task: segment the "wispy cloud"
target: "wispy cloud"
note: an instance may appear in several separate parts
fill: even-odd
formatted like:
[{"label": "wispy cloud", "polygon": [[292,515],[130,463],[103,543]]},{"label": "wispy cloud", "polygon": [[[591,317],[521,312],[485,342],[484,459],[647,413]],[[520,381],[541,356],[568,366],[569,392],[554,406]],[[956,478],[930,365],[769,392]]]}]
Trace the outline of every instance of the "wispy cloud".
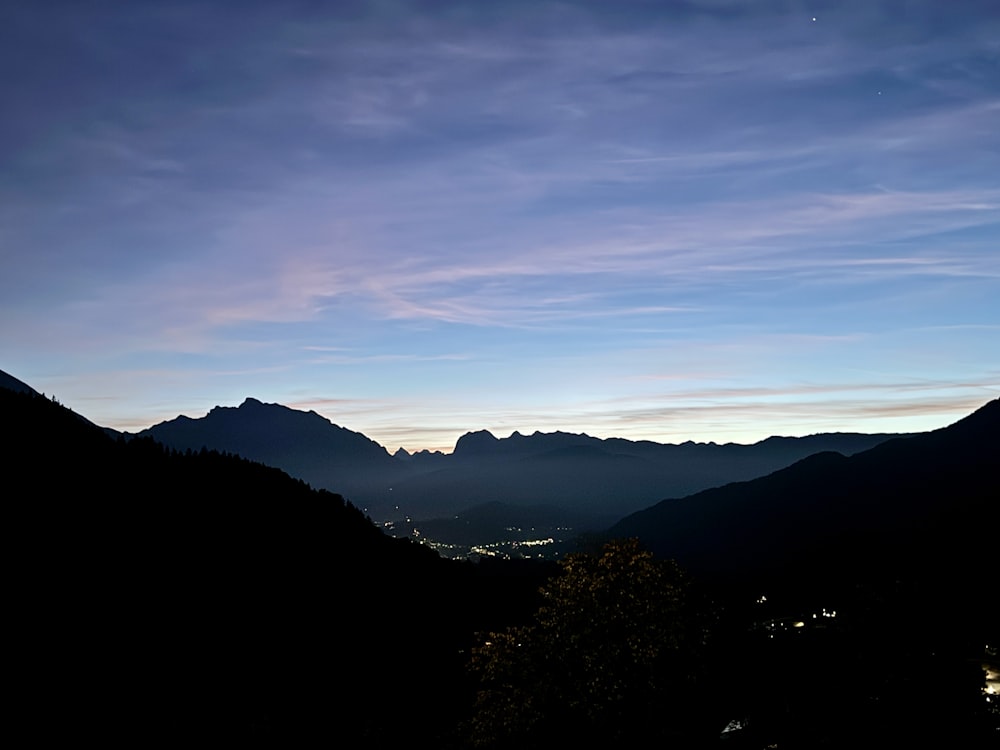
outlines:
[{"label": "wispy cloud", "polygon": [[[681,414],[718,432],[768,419],[750,403],[789,400],[792,415],[853,398],[857,407],[831,405],[831,420],[865,419],[866,394],[817,371],[845,361],[887,370],[880,398],[915,368],[937,380],[989,381],[997,361],[987,340],[1000,316],[1000,219],[997,42],[1000,20],[977,4],[906,3],[905,14],[884,3],[844,3],[811,11],[783,4],[719,1],[631,5],[624,12],[605,3],[388,4],[350,15],[335,3],[308,13],[262,3],[242,10],[239,25],[218,6],[67,7],[57,15],[26,5],[9,12],[0,53],[34,73],[3,79],[0,92],[13,115],[0,121],[0,342],[14,362],[61,363],[57,371],[119,372],[123,408],[145,393],[142,410],[156,415],[167,397],[198,408],[253,388],[283,397],[295,379],[320,400],[325,386],[366,402],[398,376],[419,397],[385,396],[412,418],[378,426],[402,436],[422,420],[437,446],[451,424],[484,424],[610,425],[655,434],[656,403],[624,416],[598,405],[617,387],[625,399],[667,398],[644,377],[716,372],[705,399],[735,399],[734,412],[693,402]],[[578,411],[520,407],[537,386],[537,401],[592,404]],[[165,376],[166,387],[126,373],[175,369],[192,377]],[[87,381],[92,398],[112,393],[96,377]],[[799,392],[802,383],[830,383],[835,390]],[[462,418],[442,420],[435,413],[455,408]],[[691,400],[702,389],[678,379]],[[447,389],[454,401],[437,401],[434,388]],[[931,393],[901,389],[930,405]]]},{"label": "wispy cloud", "polygon": [[466,361],[472,359],[471,355],[459,354],[425,355],[411,354],[397,354],[377,354],[353,356],[349,355],[332,355],[310,360],[314,363],[345,365],[361,365],[416,362],[457,361]]}]

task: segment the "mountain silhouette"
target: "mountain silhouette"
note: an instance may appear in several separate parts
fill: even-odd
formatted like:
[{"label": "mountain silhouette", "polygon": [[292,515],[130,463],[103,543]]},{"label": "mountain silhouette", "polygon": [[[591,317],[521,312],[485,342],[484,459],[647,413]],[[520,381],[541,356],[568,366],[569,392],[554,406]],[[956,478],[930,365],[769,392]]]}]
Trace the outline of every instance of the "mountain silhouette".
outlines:
[{"label": "mountain silhouette", "polygon": [[178,450],[199,450],[204,447],[237,454],[245,458],[279,468],[317,488],[325,488],[352,498],[358,503],[370,503],[383,496],[392,479],[407,472],[407,464],[389,455],[382,446],[363,435],[335,424],[312,411],[305,412],[248,398],[238,407],[215,407],[204,417],[195,419],[184,416],[158,424],[138,433]]},{"label": "mountain silhouette", "polygon": [[[483,504],[507,504],[511,526],[531,526],[535,515],[526,512],[519,520],[516,513],[538,506],[561,510],[576,531],[600,529],[667,496],[682,496],[710,487],[761,476],[819,451],[834,450],[851,455],[895,436],[834,433],[797,438],[775,437],[750,445],[687,442],[677,445],[559,432],[524,435],[516,432],[502,439],[483,429],[460,436],[451,454],[397,451],[394,456],[364,435],[339,426],[316,414],[248,398],[240,407],[215,407],[203,418],[180,417],[139,432],[178,450],[209,448],[229,452],[279,468],[314,486],[343,494],[377,520],[395,523],[397,533],[416,534],[422,522],[435,519],[435,524]],[[479,542],[497,541],[485,535]]]},{"label": "mountain silhouette", "polygon": [[[485,429],[460,436],[451,454],[425,452],[389,454],[382,446],[362,434],[335,424],[318,414],[248,398],[239,407],[215,407],[201,419],[181,416],[139,432],[137,437],[150,437],[170,448],[182,451],[207,449],[230,453],[277,468],[316,487],[343,495],[374,518],[395,524],[395,534],[427,536],[429,528],[443,529],[456,515],[464,517],[457,529],[463,539],[471,539],[467,518],[479,518],[469,510],[486,505],[505,507],[506,526],[527,528],[536,525],[538,515],[531,508],[563,513],[565,534],[603,529],[630,514],[652,505],[664,497],[680,497],[713,487],[763,476],[818,452],[835,451],[849,456],[896,436],[837,433],[794,438],[775,436],[751,445],[703,443],[664,444],[561,432],[521,434],[498,438]],[[497,542],[490,525],[473,524],[484,532],[478,543]],[[8,380],[23,389],[30,387],[7,375]]]},{"label": "mountain silhouette", "polygon": [[560,432],[525,435],[518,433],[499,439],[485,430],[461,436],[453,453],[424,463],[418,453],[411,457],[412,474],[395,479],[393,499],[413,519],[448,516],[485,503],[503,503],[525,507],[535,506],[560,507],[583,524],[582,528],[600,529],[669,495],[681,496],[711,487],[764,475],[819,451],[835,450],[849,455],[881,443],[895,435],[831,434],[794,438],[771,438],[752,445],[703,443],[665,444]]},{"label": "mountain silhouette", "polygon": [[803,589],[835,583],[842,587],[873,576],[939,582],[945,592],[962,592],[986,602],[985,591],[995,583],[996,531],[1000,526],[1000,482],[996,481],[1000,455],[1000,400],[993,400],[962,420],[936,431],[894,439],[849,457],[830,452],[816,454],[765,477],[707,490],[684,498],[666,500],[622,520],[607,531],[610,536],[636,536],[657,555],[674,558],[691,570],[724,578]]},{"label": "mountain silhouette", "polygon": [[11,391],[39,395],[32,387],[4,371],[0,370],[0,388],[11,390]]}]

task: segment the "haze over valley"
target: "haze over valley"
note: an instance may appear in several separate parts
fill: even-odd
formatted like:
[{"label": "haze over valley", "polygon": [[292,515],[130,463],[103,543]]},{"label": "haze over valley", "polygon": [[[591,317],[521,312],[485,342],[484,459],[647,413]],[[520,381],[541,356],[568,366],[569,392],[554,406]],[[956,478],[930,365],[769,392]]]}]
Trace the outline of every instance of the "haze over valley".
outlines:
[{"label": "haze over valley", "polygon": [[343,494],[393,534],[417,537],[449,557],[479,554],[552,555],[565,549],[565,543],[581,533],[600,531],[621,518],[666,497],[679,497],[707,488],[764,475],[819,451],[836,450],[848,455],[871,447],[892,436],[849,434],[814,435],[806,438],[771,438],[751,446],[683,443],[670,445],[560,433],[513,434],[501,440],[484,430],[465,433],[449,454],[398,452],[392,456],[374,441],[316,415],[247,398],[238,408],[217,407],[201,418],[179,417],[139,433],[180,451],[206,448],[233,453],[280,468],[312,485]]}]

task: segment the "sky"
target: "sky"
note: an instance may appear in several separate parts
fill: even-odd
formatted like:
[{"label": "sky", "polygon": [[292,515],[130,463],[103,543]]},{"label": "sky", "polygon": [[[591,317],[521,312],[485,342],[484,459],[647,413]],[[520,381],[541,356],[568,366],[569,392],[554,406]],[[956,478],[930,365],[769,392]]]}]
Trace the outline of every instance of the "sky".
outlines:
[{"label": "sky", "polygon": [[103,425],[134,431],[181,414],[196,417],[249,396],[316,412],[389,448],[449,450],[466,430],[570,432],[661,441],[753,442],[773,434],[916,431],[945,426],[1000,395],[1000,5],[992,0],[792,2],[734,0],[547,2],[352,2],[70,2],[17,0],[0,8],[0,368]]}]

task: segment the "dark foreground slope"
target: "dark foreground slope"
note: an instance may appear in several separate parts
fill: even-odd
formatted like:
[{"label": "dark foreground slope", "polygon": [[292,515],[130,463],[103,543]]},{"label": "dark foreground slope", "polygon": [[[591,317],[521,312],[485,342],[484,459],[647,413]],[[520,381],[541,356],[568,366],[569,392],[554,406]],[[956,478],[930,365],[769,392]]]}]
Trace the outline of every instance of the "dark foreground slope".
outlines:
[{"label": "dark foreground slope", "polygon": [[610,530],[611,536],[637,536],[659,555],[675,558],[692,570],[759,585],[780,585],[801,590],[850,585],[877,576],[894,580],[934,581],[942,587],[941,608],[957,597],[984,617],[995,583],[996,535],[1000,519],[1000,400],[995,400],[955,424],[933,432],[892,440],[848,458],[835,453],[817,454],[763,478],[709,490],[681,499],[666,500],[621,521]]},{"label": "dark foreground slope", "polygon": [[[174,453],[149,440],[115,441],[70,411],[42,397],[0,388],[0,413],[9,442],[4,455],[4,494],[12,565],[6,603],[9,649],[7,680],[16,697],[10,714],[27,723],[38,740],[68,737],[132,743],[203,740],[297,746],[318,743],[373,747],[394,745],[411,733],[433,738],[449,727],[464,703],[459,697],[463,647],[477,629],[502,623],[507,591],[519,588],[468,566],[443,560],[419,545],[386,537],[342,497],[313,489],[277,470],[214,452]],[[536,580],[521,587],[533,592]]]},{"label": "dark foreground slope", "polygon": [[849,458],[833,453],[818,454],[766,477],[664,502],[623,520],[610,531],[611,536],[637,536],[660,556],[674,558],[721,593],[728,630],[720,663],[730,689],[722,697],[733,717],[727,747],[932,747],[983,748],[995,746],[1000,728],[1000,714],[983,693],[985,669],[997,670],[996,645],[1000,639],[1000,599],[997,595],[997,531],[1000,526],[1000,401],[994,401],[948,428],[888,442]]}]

